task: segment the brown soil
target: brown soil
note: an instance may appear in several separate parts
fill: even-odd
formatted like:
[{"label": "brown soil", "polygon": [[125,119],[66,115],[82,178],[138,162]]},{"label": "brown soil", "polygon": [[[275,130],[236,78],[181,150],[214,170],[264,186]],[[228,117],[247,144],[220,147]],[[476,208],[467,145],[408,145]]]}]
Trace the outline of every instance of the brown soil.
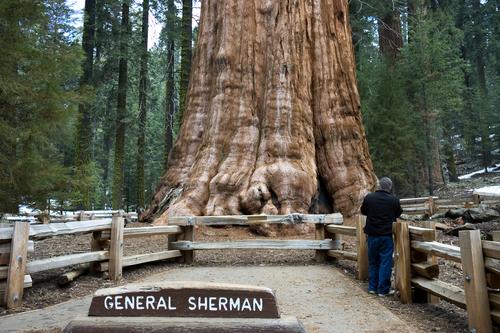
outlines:
[{"label": "brown soil", "polygon": [[[49,271],[32,275],[33,281],[33,287],[25,290],[23,306],[15,310],[6,310],[0,307],[0,315],[8,314],[41,308],[69,300],[76,297],[87,295],[100,288],[121,284],[129,283],[172,268],[180,268],[184,265],[167,261],[131,267],[124,270],[122,282],[114,283],[105,278],[106,273],[102,274],[82,276],[66,287],[58,287],[54,280],[63,272],[70,269],[61,269]],[[455,306],[442,301],[439,305],[418,304],[403,305],[395,298],[377,298],[377,300],[406,322],[425,331],[454,332],[467,332],[466,312]],[[278,265],[300,264],[301,265],[314,264],[314,251],[295,250],[291,251],[273,250],[226,250],[222,251],[199,251],[196,255],[196,264],[206,266],[239,265],[243,266],[254,265],[263,266],[271,264]],[[43,240],[35,243],[35,252],[30,259],[38,259],[90,250],[90,235],[65,236]],[[264,238],[253,234],[245,227],[232,226],[221,228],[202,227],[197,229],[196,238],[200,240],[222,241],[232,239],[241,239]],[[157,236],[153,238],[138,238],[125,242],[125,255],[160,251],[166,249],[167,236]],[[459,264],[451,263],[443,260],[439,262],[441,267],[440,279],[460,286],[462,282],[461,269]],[[367,288],[366,283],[356,280],[356,263],[342,260],[332,263],[363,288]],[[311,233],[306,235],[281,237],[288,239],[300,238],[313,239],[315,234]],[[353,242],[345,241],[344,246],[346,250],[354,250],[355,246]],[[456,241],[455,237],[441,236],[440,240],[448,243]],[[138,222],[128,226],[145,226]]]}]

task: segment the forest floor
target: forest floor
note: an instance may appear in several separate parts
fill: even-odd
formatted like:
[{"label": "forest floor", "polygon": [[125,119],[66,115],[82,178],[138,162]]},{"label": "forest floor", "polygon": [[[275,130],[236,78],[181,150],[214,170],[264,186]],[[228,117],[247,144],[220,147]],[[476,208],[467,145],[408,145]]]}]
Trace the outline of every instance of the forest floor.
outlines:
[{"label": "forest floor", "polygon": [[[15,310],[6,310],[0,307],[0,315],[4,315],[38,309],[88,295],[98,289],[137,281],[162,272],[175,272],[190,268],[186,265],[169,262],[159,262],[124,269],[123,280],[116,284],[104,278],[102,274],[82,276],[66,287],[60,287],[53,281],[65,270],[54,270],[33,275],[33,287],[25,290],[23,307]],[[314,251],[294,250],[231,250],[217,251],[197,251],[195,265],[210,268],[214,273],[229,267],[242,267],[255,266],[255,270],[276,267],[296,267],[295,273],[299,275],[299,279],[307,283],[308,277],[300,277],[305,267],[322,266],[314,262]],[[375,302],[383,306],[408,326],[426,332],[467,332],[466,312],[459,308],[445,302],[434,305],[423,304],[403,305],[395,297],[383,298],[366,294],[370,302]],[[35,251],[32,259],[36,259],[90,250],[90,234],[79,236],[66,236],[35,242]],[[233,239],[263,238],[252,233],[245,227],[232,226],[221,228],[200,227],[196,231],[196,240],[219,241]],[[153,239],[139,238],[125,244],[125,255],[159,251],[165,248],[167,239],[163,236],[157,236]],[[344,276],[361,290],[367,290],[367,283],[356,280],[356,263],[343,260],[326,264],[338,268],[334,271]],[[440,279],[459,285],[461,281],[460,265],[447,263],[441,264]],[[314,233],[303,235],[281,237],[288,239],[314,239]],[[344,246],[347,251],[355,246],[347,237]],[[440,235],[442,241],[453,242],[455,237]],[[140,226],[140,223],[132,223],[129,227]]]},{"label": "forest floor", "polygon": [[[123,274],[123,279],[116,284],[106,279],[106,273],[84,275],[65,287],[60,287],[54,282],[58,276],[69,269],[61,269],[33,274],[33,287],[25,290],[23,307],[13,310],[6,310],[0,307],[0,316],[45,308],[71,300],[90,295],[97,289],[139,281],[152,276],[185,270],[194,267],[168,261],[125,268]],[[221,271],[229,267],[254,268],[258,270],[276,267],[295,267],[299,279],[307,283],[307,276],[300,276],[311,269],[333,266],[335,272],[341,274],[362,290],[367,290],[367,283],[356,280],[356,262],[341,260],[320,265],[314,261],[314,251],[294,250],[214,250],[214,251],[197,251],[195,267],[201,266],[216,272]],[[382,298],[366,294],[370,302],[375,302],[385,308],[410,327],[427,332],[467,332],[466,312],[458,307],[443,301],[438,304],[421,304],[403,305],[394,297]],[[35,242],[35,251],[30,256],[29,260],[39,259],[74,253],[90,251],[91,235],[67,235]],[[215,227],[196,227],[196,240],[216,241],[265,238],[254,234],[246,227],[239,226]],[[438,190],[438,195],[443,198],[458,197],[475,188],[500,183],[500,177],[497,173],[480,177],[474,177],[469,180],[449,185]],[[167,244],[167,236],[156,236],[148,238],[136,238],[125,242],[124,256],[163,251]],[[461,265],[439,258],[440,270],[439,279],[457,286],[462,286],[463,280]],[[438,231],[438,241],[448,244],[458,245],[458,237],[446,235]],[[293,235],[289,232],[282,233],[281,239],[314,239],[314,232],[304,235]],[[492,221],[483,224],[480,228],[490,230],[500,230],[500,221]],[[355,251],[356,246],[354,240],[347,237],[343,239],[344,250]],[[455,221],[443,218],[440,222],[453,225]],[[139,223],[131,223],[126,227],[137,227],[146,225]],[[411,221],[411,224],[420,225],[420,221]]]}]

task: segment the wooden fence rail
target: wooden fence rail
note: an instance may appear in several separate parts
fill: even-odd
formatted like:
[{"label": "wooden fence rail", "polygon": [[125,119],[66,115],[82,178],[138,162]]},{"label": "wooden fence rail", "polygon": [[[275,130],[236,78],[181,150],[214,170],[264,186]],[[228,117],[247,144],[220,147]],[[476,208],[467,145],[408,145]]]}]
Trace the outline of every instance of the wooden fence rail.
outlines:
[{"label": "wooden fence rail", "polygon": [[[467,310],[468,323],[470,332],[493,332],[493,323],[500,326],[500,290],[491,284],[500,280],[499,260],[500,256],[500,242],[494,241],[480,241],[480,230],[466,231],[460,231],[459,236],[460,246],[454,246],[437,242],[433,236],[434,228],[420,228],[408,226],[408,222],[398,222],[395,227],[396,250],[395,254],[396,286],[400,295],[401,302],[406,303],[429,301],[438,298],[449,302]],[[438,280],[439,274],[439,267],[434,257],[438,257],[462,264],[464,280],[463,288]]]},{"label": "wooden fence rail", "polygon": [[[343,224],[342,214],[314,215],[305,214],[232,216],[214,217],[176,217],[171,219],[171,225],[165,226],[134,228],[124,228],[124,212],[114,210],[112,218],[81,220],[83,217],[90,218],[97,216],[102,217],[110,217],[110,211],[88,211],[79,213],[79,221],[71,221],[62,223],[40,224],[30,224],[30,222],[16,222],[13,227],[0,228],[0,302],[10,308],[19,307],[22,303],[23,289],[32,286],[31,274],[72,266],[78,266],[78,273],[68,275],[64,280],[70,280],[85,270],[81,267],[95,271],[109,271],[109,279],[116,280],[121,278],[123,267],[131,266],[150,262],[177,258],[187,263],[194,262],[194,250],[237,248],[304,249],[315,249],[322,253],[339,247],[339,240],[325,238],[324,234],[316,240],[254,240],[227,242],[195,242],[194,225],[249,225],[261,223],[279,223],[283,224],[314,223],[321,232],[326,226]],[[35,251],[35,242],[47,238],[68,235],[88,234],[92,234],[90,252],[78,253],[31,261],[27,261],[27,253]],[[164,251],[128,256],[123,256],[123,243],[129,238],[155,236],[167,234],[168,238]]]},{"label": "wooden fence rail", "polygon": [[414,214],[424,214],[431,216],[438,212],[444,212],[450,209],[465,208],[469,208],[476,207],[480,204],[492,205],[493,204],[500,204],[500,197],[486,196],[475,194],[466,197],[451,199],[441,199],[435,196],[415,198],[408,198],[400,199],[401,205],[405,214],[413,215]]},{"label": "wooden fence rail", "polygon": [[[123,239],[161,235],[177,235],[183,233],[180,226],[169,226],[134,228],[124,228],[124,219],[122,212],[116,212],[112,219],[106,219],[34,225],[27,222],[16,222],[13,227],[0,228],[0,303],[8,308],[15,308],[22,304],[23,289],[32,286],[31,274],[37,273],[49,270],[79,265],[83,264],[97,271],[109,271],[109,277],[114,280],[120,279],[123,268],[144,263],[182,257],[181,250],[167,250],[169,245],[165,244],[166,251],[128,256],[123,256]],[[36,260],[27,262],[27,252],[35,252],[35,242],[46,238],[67,235],[87,234],[92,232],[91,252],[78,253]]]},{"label": "wooden fence rail", "polygon": [[[341,214],[319,215],[296,214],[274,216],[173,217],[169,226],[137,228],[124,228],[124,217],[118,213],[110,219],[62,223],[45,225],[31,225],[27,222],[16,222],[13,228],[0,228],[0,277],[0,299],[9,308],[21,306],[24,288],[32,286],[31,274],[51,269],[84,264],[96,271],[108,271],[110,279],[116,280],[120,278],[124,267],[150,262],[175,258],[189,264],[195,260],[195,251],[222,249],[307,249],[316,251],[316,259],[321,262],[327,258],[353,260],[357,262],[358,278],[363,280],[368,277],[368,261],[366,237],[363,231],[366,221],[362,215],[355,215],[349,225],[343,225],[343,218]],[[414,227],[405,222],[397,222],[394,229],[395,241],[395,284],[403,304],[420,301],[435,302],[442,299],[467,309],[469,329],[479,333],[492,331],[493,324],[500,324],[500,241],[482,241],[478,230],[460,232],[460,247],[436,242],[436,231],[431,222],[425,227]],[[284,224],[315,223],[315,240],[272,240],[266,239],[236,240],[225,242],[211,242],[197,241],[195,235],[195,225],[249,225],[259,223],[279,223]],[[91,251],[27,262],[27,253],[34,250],[34,242],[49,237],[83,233],[92,233]],[[129,238],[168,235],[164,251],[130,256],[123,256],[123,243]],[[464,284],[461,288],[439,280],[438,257],[459,263],[463,266]],[[345,251],[341,246],[342,237],[354,237],[358,251]]]}]

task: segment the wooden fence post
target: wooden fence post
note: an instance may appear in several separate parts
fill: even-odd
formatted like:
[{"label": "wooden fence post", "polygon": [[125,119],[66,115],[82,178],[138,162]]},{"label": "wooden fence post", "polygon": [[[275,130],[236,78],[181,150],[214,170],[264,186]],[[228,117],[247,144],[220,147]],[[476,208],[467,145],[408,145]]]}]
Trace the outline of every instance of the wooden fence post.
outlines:
[{"label": "wooden fence post", "polygon": [[[318,240],[324,240],[325,238],[325,224],[321,223],[317,223],[316,225],[315,223],[315,239]],[[326,251],[324,250],[316,250],[315,253],[315,261],[319,263],[321,263],[325,262],[326,256]]]},{"label": "wooden fence post", "polygon": [[359,214],[355,216],[356,227],[357,249],[357,258],[358,280],[368,280],[368,249],[366,235],[364,232],[364,227],[366,223],[366,216]]},{"label": "wooden fence post", "polygon": [[[434,230],[434,234],[431,238],[426,240],[427,241],[435,241],[436,239],[436,226],[435,222],[431,221],[424,221],[422,226]],[[440,302],[440,298],[436,296],[429,293],[427,295],[427,302],[431,304],[437,304]],[[432,255],[428,255],[427,258],[427,262],[431,264],[436,265],[438,264],[438,260],[437,257]]]},{"label": "wooden fence post", "polygon": [[[182,230],[182,233],[177,236],[177,240],[181,240],[194,242],[195,236],[194,227],[194,223],[190,223],[190,224],[183,226],[181,226]],[[180,258],[180,262],[183,262],[188,264],[192,264],[194,261],[194,251],[192,250],[182,250],[182,257]]]},{"label": "wooden fence post", "polygon": [[476,204],[480,204],[481,202],[481,198],[479,194],[473,194],[472,199],[473,197],[473,203]]},{"label": "wooden fence post", "polygon": [[412,303],[411,284],[411,266],[410,243],[409,230],[407,222],[397,222],[395,225],[395,250],[396,248],[395,257],[395,285],[400,295],[400,301],[404,304]]},{"label": "wooden fence post", "polygon": [[474,230],[470,231],[459,231],[460,249],[464,276],[465,278],[464,286],[469,330],[472,332],[481,333],[492,332],[492,325],[487,287],[486,283],[485,270],[483,255],[482,244],[479,230]]},{"label": "wooden fence post", "polygon": [[109,253],[109,278],[114,281],[118,280],[122,277],[123,247],[124,221],[123,215],[119,213],[113,215],[112,219],[111,234],[111,239]]},{"label": "wooden fence post", "polygon": [[[194,242],[195,236],[194,224],[189,226],[184,227],[184,238],[187,242],[188,241]],[[193,249],[188,251],[184,251],[185,264],[186,263],[191,265],[194,261],[194,253]]]},{"label": "wooden fence post", "polygon": [[432,196],[430,196],[427,201],[428,207],[428,215],[430,216],[434,215],[436,211],[436,207],[434,199]]},{"label": "wooden fence post", "polygon": [[15,222],[11,243],[11,247],[6,289],[5,294],[5,303],[8,308],[15,308],[21,306],[24,288],[24,281],[27,262],[27,257],[28,245],[30,226],[29,222]]},{"label": "wooden fence post", "polygon": [[[91,246],[91,251],[99,251],[107,249],[109,250],[110,246],[110,240],[108,239],[103,239],[103,232],[101,231],[94,231],[93,233],[92,231]],[[91,273],[101,272],[101,263],[103,262],[92,262],[94,263],[90,263],[89,269]]]}]

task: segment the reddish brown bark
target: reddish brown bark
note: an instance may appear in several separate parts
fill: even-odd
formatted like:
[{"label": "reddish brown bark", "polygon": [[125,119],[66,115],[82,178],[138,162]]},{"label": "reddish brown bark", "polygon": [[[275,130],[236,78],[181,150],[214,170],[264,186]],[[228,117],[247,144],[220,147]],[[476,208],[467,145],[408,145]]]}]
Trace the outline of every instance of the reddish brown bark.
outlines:
[{"label": "reddish brown bark", "polygon": [[281,1],[261,0],[238,1],[222,0],[207,0],[202,3],[199,37],[192,68],[186,110],[180,132],[169,159],[168,170],[158,186],[155,196],[143,219],[164,223],[172,215],[279,214],[317,212],[320,183],[327,201],[333,203],[332,209],[351,216],[358,208],[362,197],[376,182],[361,121],[359,99],[356,83],[354,59],[346,0]]},{"label": "reddish brown bark", "polygon": [[403,41],[402,34],[400,13],[398,9],[395,9],[386,13],[382,16],[378,18],[378,24],[379,46],[381,54],[388,58],[391,62],[394,62],[403,46]]}]

